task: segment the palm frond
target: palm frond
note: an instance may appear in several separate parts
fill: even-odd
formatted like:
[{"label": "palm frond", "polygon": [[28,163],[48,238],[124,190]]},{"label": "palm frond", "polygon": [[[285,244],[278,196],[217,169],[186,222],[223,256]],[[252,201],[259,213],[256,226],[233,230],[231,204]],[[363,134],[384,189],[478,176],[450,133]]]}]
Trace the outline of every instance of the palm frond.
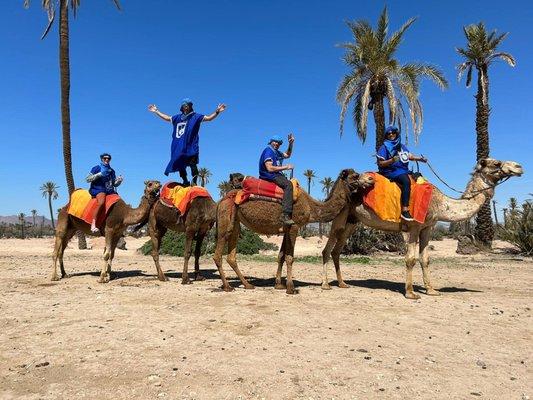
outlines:
[{"label": "palm frond", "polygon": [[384,47],[386,54],[390,58],[397,48],[400,43],[401,43],[402,37],[406,30],[416,21],[417,17],[412,17],[405,23],[402,26],[398,31],[394,32]]},{"label": "palm frond", "polygon": [[358,135],[363,142],[366,138],[367,124],[368,116],[368,112],[367,110],[370,97],[371,80],[368,80],[365,86],[359,101],[361,114],[359,116],[355,114],[355,108],[354,110],[353,117],[359,117],[358,121],[353,120],[357,127]]},{"label": "palm frond", "polygon": [[516,65],[516,61],[514,57],[511,54],[503,52],[499,52],[492,54],[489,59],[491,60],[499,58],[503,60],[508,63],[511,67],[515,67]]},{"label": "palm frond", "polygon": [[393,124],[394,120],[395,120],[396,106],[397,98],[396,100],[396,95],[393,83],[389,77],[386,77],[387,91],[387,96],[389,107],[389,124]]},{"label": "palm frond", "polygon": [[466,81],[466,87],[470,89],[472,78],[473,65],[470,65],[468,69]]},{"label": "palm frond", "polygon": [[377,41],[380,48],[382,48],[388,31],[388,25],[389,23],[388,18],[387,7],[385,6],[379,18],[378,23],[376,34]]}]

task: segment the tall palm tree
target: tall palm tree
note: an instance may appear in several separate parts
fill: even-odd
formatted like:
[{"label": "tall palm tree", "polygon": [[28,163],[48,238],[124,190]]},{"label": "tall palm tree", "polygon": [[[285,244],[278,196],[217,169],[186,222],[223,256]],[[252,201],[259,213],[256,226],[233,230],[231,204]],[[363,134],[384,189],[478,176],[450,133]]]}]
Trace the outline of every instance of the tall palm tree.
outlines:
[{"label": "tall palm tree", "polygon": [[41,185],[40,189],[44,198],[48,198],[49,209],[51,218],[52,226],[54,230],[55,228],[54,217],[52,207],[52,199],[54,200],[58,198],[58,194],[57,190],[59,187],[53,182],[49,181]]},{"label": "tall palm tree", "polygon": [[[464,58],[463,62],[457,66],[458,72],[458,80],[466,71],[466,86],[470,87],[473,69],[477,70],[476,118],[477,147],[476,152],[477,162],[482,158],[489,157],[490,149],[488,127],[488,123],[490,111],[489,102],[489,87],[488,68],[494,61],[499,59],[505,61],[513,68],[517,63],[511,54],[499,51],[497,48],[509,33],[497,34],[495,29],[489,34],[482,22],[462,27],[467,40],[467,48],[456,48],[457,52]],[[478,212],[476,219],[476,238],[485,245],[490,247],[494,236],[494,230],[491,216],[490,203],[488,199]]]},{"label": "tall palm tree", "polygon": [[33,222],[33,227],[37,226],[36,225],[36,222],[37,210],[33,209],[31,211]]},{"label": "tall palm tree", "polygon": [[218,186],[220,198],[224,197],[229,191],[233,189],[231,183],[225,180],[219,183]]},{"label": "tall palm tree", "polygon": [[[55,19],[56,8],[59,8],[59,53],[60,75],[61,106],[62,134],[64,166],[69,197],[75,189],[72,167],[70,120],[70,68],[69,45],[69,18],[68,9],[69,3],[75,18],[80,4],[80,0],[41,0],[42,6],[47,13],[48,23],[41,38],[44,39],[48,33]],[[80,249],[86,249],[87,247],[85,236],[82,232],[78,232],[78,244]],[[120,5],[119,0],[112,0],[116,7],[120,10]],[[30,0],[24,0],[24,7],[28,8],[30,4]]]},{"label": "tall palm tree", "polygon": [[201,180],[201,186],[204,187],[205,187],[206,184],[209,183],[209,179],[212,175],[212,173],[206,168],[199,168],[198,171],[198,176]]},{"label": "tall palm tree", "polygon": [[322,186],[322,190],[325,194],[327,198],[328,197],[330,193],[330,191],[333,186],[334,182],[332,178],[330,177],[325,177],[319,182],[323,187]]},{"label": "tall palm tree", "polygon": [[312,170],[308,169],[304,171],[303,174],[307,179],[307,188],[308,194],[310,194],[310,190],[311,184],[314,178],[316,178],[315,172]]},{"label": "tall palm tree", "polygon": [[25,237],[24,229],[25,225],[25,215],[24,213],[20,213],[18,216],[19,222],[20,222],[21,230],[21,238],[24,239]]},{"label": "tall palm tree", "polygon": [[[421,78],[428,78],[436,83],[442,89],[447,88],[448,84],[441,71],[432,65],[418,62],[411,62],[402,65],[395,57],[395,53],[402,40],[404,32],[415,22],[416,18],[411,18],[401,26],[398,31],[388,35],[389,22],[386,6],[380,16],[375,31],[367,20],[350,21],[346,22],[353,35],[353,42],[340,44],[346,51],[342,61],[350,68],[350,72],[342,80],[337,91],[337,100],[341,106],[340,123],[340,133],[343,133],[345,115],[350,104],[353,103],[353,119],[358,137],[365,143],[367,135],[368,110],[373,111],[376,132],[375,143],[376,151],[382,144],[384,139],[385,121],[384,99],[387,99],[389,112],[388,124],[396,123],[401,128],[403,120],[407,132],[406,116],[408,112],[416,141],[422,129],[423,117],[422,105],[419,100],[419,83]],[[406,105],[402,104],[402,98]]]}]

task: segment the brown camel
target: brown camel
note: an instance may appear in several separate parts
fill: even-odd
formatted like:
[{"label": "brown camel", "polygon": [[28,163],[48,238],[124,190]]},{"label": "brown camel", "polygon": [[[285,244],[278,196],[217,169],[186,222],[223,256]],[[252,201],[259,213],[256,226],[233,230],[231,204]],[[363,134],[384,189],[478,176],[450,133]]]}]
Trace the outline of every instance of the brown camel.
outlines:
[{"label": "brown camel", "polygon": [[162,204],[160,200],[155,204],[150,213],[149,226],[149,232],[152,243],[152,255],[156,267],[159,280],[164,281],[168,279],[162,271],[159,262],[159,254],[162,238],[168,229],[178,232],[185,232],[184,267],[183,265],[182,284],[186,284],[190,283],[188,275],[188,264],[191,254],[193,238],[196,240],[194,255],[195,257],[195,280],[204,280],[203,276],[199,273],[199,261],[202,243],[206,235],[216,221],[216,203],[209,197],[197,197],[192,200],[189,209],[184,217],[180,217],[178,209]]},{"label": "brown camel", "polygon": [[[105,248],[103,257],[104,261],[100,275],[99,282],[104,283],[110,281],[111,265],[118,241],[127,227],[131,225],[135,225],[147,220],[149,216],[150,209],[158,198],[158,195],[161,185],[159,181],[145,181],[145,190],[138,208],[133,208],[127,204],[121,199],[114,204],[110,210],[104,222]],[[58,260],[61,272],[61,278],[67,277],[64,267],[63,260],[64,251],[69,241],[78,230],[83,231],[85,234],[92,235],[90,224],[80,219],[68,214],[68,205],[62,208],[59,214],[55,235],[55,242],[53,254],[53,266],[52,281],[59,280],[57,272],[57,262]]]},{"label": "brown camel", "polygon": [[[518,163],[511,161],[500,161],[488,158],[481,160],[476,166],[471,179],[461,199],[454,199],[446,196],[435,187],[425,223],[421,224],[414,222],[408,223],[404,238],[407,243],[405,297],[411,299],[417,299],[421,297],[413,292],[412,270],[417,260],[416,253],[416,244],[419,243],[419,259],[422,269],[424,283],[427,295],[439,295],[430,282],[428,245],[432,230],[438,221],[449,222],[456,222],[471,218],[487,200],[493,197],[495,186],[504,179],[514,176],[519,176],[523,173],[523,169]],[[400,231],[402,226],[398,223],[383,221],[368,207],[361,203],[348,205],[333,221],[330,235],[327,243],[322,253],[323,257],[323,274],[322,289],[330,289],[327,276],[327,264],[331,255],[333,259],[338,281],[340,287],[348,287],[342,279],[339,262],[339,255],[347,240],[353,232],[358,221],[369,227],[385,231]]]},{"label": "brown camel", "polygon": [[236,207],[232,198],[227,197],[219,202],[217,213],[217,243],[214,257],[223,285],[223,290],[228,291],[234,290],[227,282],[222,266],[222,255],[227,242],[228,250],[227,261],[233,269],[246,289],[252,289],[255,287],[249,283],[239,270],[236,259],[236,250],[240,229],[240,222],[256,233],[271,235],[283,232],[283,241],[279,252],[275,288],[284,289],[281,279],[281,273],[284,262],[287,264],[286,293],[295,294],[292,276],[292,269],[295,242],[299,228],[310,222],[327,222],[333,220],[349,201],[351,195],[362,189],[373,185],[373,179],[368,175],[363,176],[351,169],[344,169],[339,175],[328,198],[323,202],[316,201],[303,190],[294,204],[292,219],[296,222],[291,226],[282,226],[280,219],[282,209],[280,204],[274,202],[257,200],[244,203]]}]

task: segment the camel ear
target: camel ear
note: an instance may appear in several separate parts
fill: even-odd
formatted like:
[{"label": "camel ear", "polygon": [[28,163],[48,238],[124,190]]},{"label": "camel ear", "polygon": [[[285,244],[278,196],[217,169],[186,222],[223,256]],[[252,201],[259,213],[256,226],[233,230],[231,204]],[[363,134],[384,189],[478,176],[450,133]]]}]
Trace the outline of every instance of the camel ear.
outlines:
[{"label": "camel ear", "polygon": [[149,180],[145,180],[144,183],[146,185],[148,185],[150,181]]},{"label": "camel ear", "polygon": [[485,158],[482,158],[479,162],[480,166],[482,167],[486,167],[488,162],[489,161]]},{"label": "camel ear", "polygon": [[339,176],[341,179],[345,180],[349,174],[349,169],[345,169],[343,170],[342,170]]}]

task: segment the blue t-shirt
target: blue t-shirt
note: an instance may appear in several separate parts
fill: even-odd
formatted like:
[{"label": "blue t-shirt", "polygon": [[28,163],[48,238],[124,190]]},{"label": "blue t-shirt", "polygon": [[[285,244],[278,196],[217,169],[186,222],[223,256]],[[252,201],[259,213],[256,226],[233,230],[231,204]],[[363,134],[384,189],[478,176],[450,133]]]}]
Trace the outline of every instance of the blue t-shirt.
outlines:
[{"label": "blue t-shirt", "polygon": [[185,168],[190,157],[197,156],[199,155],[199,131],[200,125],[204,117],[202,114],[192,112],[188,114],[178,114],[173,116],[171,121],[173,126],[172,135],[171,154],[171,158],[165,170],[165,175],[179,170]]},{"label": "blue t-shirt", "polygon": [[282,175],[281,171],[271,172],[268,171],[265,165],[265,161],[271,161],[273,166],[281,166],[283,162],[284,157],[283,153],[278,150],[273,149],[270,145],[263,150],[263,151],[260,157],[259,162],[259,178],[271,181],[277,176]]},{"label": "blue t-shirt", "polygon": [[89,191],[92,197],[99,193],[113,194],[116,193],[114,185],[116,178],[114,169],[109,166],[104,165],[103,163],[92,168],[90,172],[92,174],[102,173],[102,176],[92,181],[90,187]]},{"label": "blue t-shirt", "polygon": [[[400,175],[409,173],[408,166],[408,162],[397,161],[387,167],[379,167],[379,173],[390,179],[392,179]],[[391,158],[400,152],[396,150],[395,154],[390,154],[385,145],[382,145],[379,149],[377,153],[377,157],[382,160],[387,160]],[[405,145],[401,144],[400,147],[400,151],[408,153],[409,151]]]}]

